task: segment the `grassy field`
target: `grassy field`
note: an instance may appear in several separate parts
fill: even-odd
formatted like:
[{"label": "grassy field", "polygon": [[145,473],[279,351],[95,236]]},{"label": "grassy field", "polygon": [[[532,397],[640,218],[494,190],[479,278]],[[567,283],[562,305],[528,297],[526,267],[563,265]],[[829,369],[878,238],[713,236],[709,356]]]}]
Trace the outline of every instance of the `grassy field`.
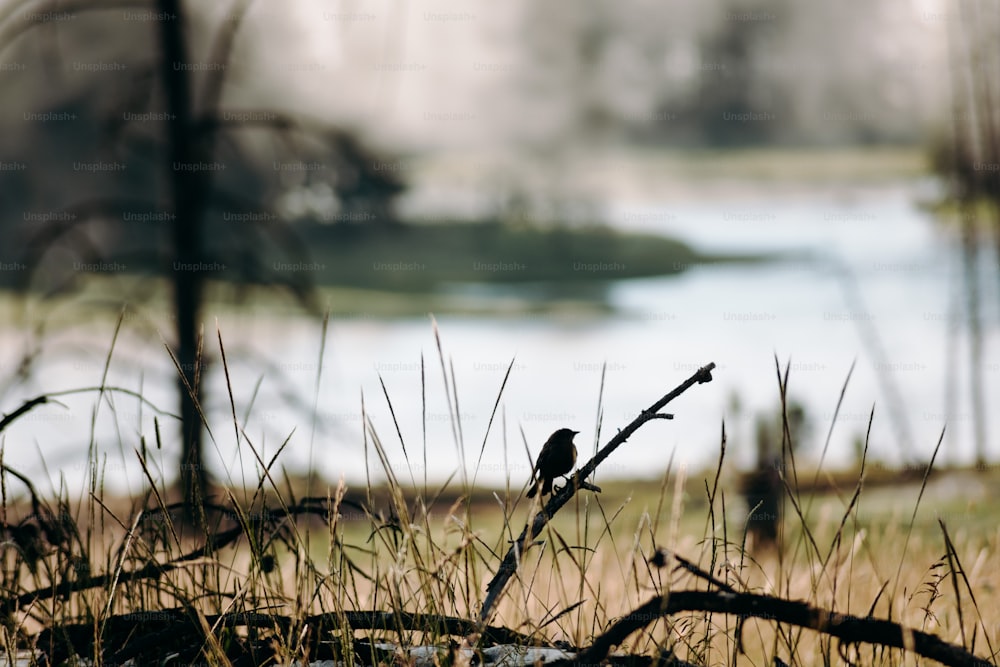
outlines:
[{"label": "grassy field", "polygon": [[[122,617],[135,622],[134,634],[179,607],[197,609],[208,623],[199,633],[178,629],[178,638],[209,664],[225,664],[236,649],[262,633],[285,659],[319,651],[307,638],[279,625],[240,632],[209,623],[213,615],[257,612],[304,621],[311,614],[341,615],[356,610],[399,610],[476,618],[487,584],[504,552],[539,506],[521,497],[523,479],[511,479],[511,489],[466,488],[458,481],[424,490],[390,485],[348,488],[311,482],[311,494],[327,497],[333,510],[324,517],[303,513],[304,483],[262,471],[259,488],[222,490],[216,501],[225,512],[209,512],[207,522],[194,530],[166,520],[179,512],[138,512],[169,501],[174,491],[164,486],[143,500],[103,497],[98,486],[80,498],[32,505],[26,502],[21,481],[7,469],[5,515],[9,533],[4,565],[4,599],[108,574],[101,584],[64,596],[37,599],[8,615],[3,642],[12,652],[28,635],[82,622],[99,641],[114,647],[124,640],[112,630]],[[994,599],[1000,580],[995,564],[1000,542],[994,503],[1000,472],[953,470],[907,480],[890,470],[873,468],[857,501],[851,502],[859,473],[798,473],[799,489],[785,501],[782,548],[755,548],[742,537],[747,510],[738,494],[739,473],[725,463],[718,478],[715,471],[665,471],[662,480],[613,481],[598,494],[582,490],[547,526],[523,562],[488,623],[526,634],[540,645],[558,642],[581,647],[656,593],[708,589],[705,581],[682,569],[653,567],[648,560],[658,547],[666,547],[737,589],[805,601],[829,610],[893,619],[988,655],[1000,644],[1000,607]],[[656,621],[618,648],[626,653],[652,655],[667,648],[695,664],[770,664],[773,655],[795,665],[837,661],[837,646],[820,634],[750,618],[742,628],[742,655],[737,649],[734,616],[687,612]],[[408,645],[446,641],[432,625],[422,631],[402,630],[348,634]],[[863,664],[913,664],[913,656],[862,646],[849,654]],[[218,537],[236,529],[232,542]],[[39,525],[31,538],[25,526]],[[152,576],[130,578],[136,570]],[[113,664],[114,656],[94,656]]]},{"label": "grassy field", "polygon": [[[491,622],[546,639],[583,647],[611,624],[655,594],[671,590],[706,590],[705,582],[682,570],[657,569],[646,562],[658,546],[668,547],[736,588],[810,602],[830,610],[892,619],[967,646],[977,634],[980,654],[990,654],[983,635],[997,647],[1000,609],[993,599],[1000,581],[992,563],[1000,543],[991,496],[1000,478],[995,472],[952,471],[935,476],[923,491],[920,481],[896,484],[884,479],[849,508],[854,486],[849,472],[838,475],[845,488],[833,493],[828,486],[795,497],[803,515],[786,502],[783,548],[755,550],[743,542],[743,519],[747,511],[735,490],[735,474],[726,474],[711,514],[706,489],[714,483],[714,470],[684,478],[672,476],[660,482],[638,481],[608,483],[600,495],[583,492],[556,517],[541,536],[542,546],[527,556]],[[479,490],[474,501],[446,498],[416,515],[415,526],[402,529],[401,544],[375,539],[366,560],[369,572],[385,572],[385,586],[403,588],[400,598],[419,600],[415,607],[444,608],[473,617],[497,560],[536,508],[499,490],[492,502]],[[818,664],[836,657],[836,647],[820,635],[752,618],[743,629],[743,657],[737,654],[734,617],[692,613],[657,622],[619,648],[628,652],[652,655],[666,646],[694,664],[770,664],[774,655],[789,663]],[[913,659],[864,647],[856,656],[862,664],[909,664]],[[363,607],[379,604],[381,586],[351,590]],[[344,526],[344,543],[367,541],[368,526]],[[946,557],[945,528],[954,546],[952,562]]]},{"label": "grassy field", "polygon": [[[105,493],[103,480],[115,471],[95,455],[85,489],[62,489],[56,498],[40,497],[31,478],[4,464],[0,473],[2,550],[0,643],[25,664],[123,663],[286,664],[293,660],[338,659],[357,665],[411,660],[384,647],[439,646],[438,664],[468,664],[446,648],[455,639],[460,648],[485,651],[495,642],[585,648],[656,596],[690,593],[764,596],[808,603],[818,609],[894,621],[995,661],[1000,641],[999,569],[1000,531],[994,514],[1000,470],[894,470],[870,461],[863,472],[783,469],[785,496],[778,545],[760,544],[743,536],[749,509],[741,496],[742,472],[724,458],[709,471],[665,470],[656,479],[604,482],[598,469],[600,491],[580,489],[515,559],[517,567],[480,625],[489,586],[527,522],[535,522],[543,506],[522,496],[530,470],[512,463],[505,489],[481,488],[460,474],[418,489],[399,484],[411,475],[393,465],[381,442],[396,436],[368,425],[364,444],[375,482],[349,485],[286,478],[278,455],[264,454],[234,418],[234,423],[213,425],[215,434],[238,433],[243,459],[258,461],[256,484],[247,488],[215,488],[197,519],[185,519],[178,493],[147,460],[147,452],[177,447],[161,441],[159,432],[128,435],[149,490],[140,498],[117,498]],[[862,664],[916,665],[912,652],[853,643],[842,646],[828,636],[763,614],[762,618],[707,611],[686,611],[656,618],[615,642],[619,656],[672,654],[692,664],[833,664],[843,657]],[[4,417],[0,430],[26,414],[40,403],[29,403]],[[708,372],[702,368],[683,385],[701,393]],[[649,561],[660,547],[673,553],[660,568]],[[626,424],[608,425],[604,431],[614,434]]]}]

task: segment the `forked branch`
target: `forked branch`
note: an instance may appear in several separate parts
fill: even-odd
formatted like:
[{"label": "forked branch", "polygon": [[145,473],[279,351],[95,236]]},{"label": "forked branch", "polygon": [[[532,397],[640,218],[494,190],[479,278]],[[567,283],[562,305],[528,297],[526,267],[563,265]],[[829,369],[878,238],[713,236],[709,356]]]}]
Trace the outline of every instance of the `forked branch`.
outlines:
[{"label": "forked branch", "polygon": [[553,494],[546,505],[525,528],[506,554],[496,573],[487,586],[487,594],[479,616],[480,623],[486,623],[506,585],[515,572],[523,554],[559,509],[567,503],[584,484],[586,480],[606,458],[647,421],[672,417],[658,412],[665,406],[695,384],[707,383],[712,380],[711,371],[716,367],[713,362],[696,370],[692,376],[641,413],[630,423],[618,432],[591,460],[581,466],[563,489]]}]

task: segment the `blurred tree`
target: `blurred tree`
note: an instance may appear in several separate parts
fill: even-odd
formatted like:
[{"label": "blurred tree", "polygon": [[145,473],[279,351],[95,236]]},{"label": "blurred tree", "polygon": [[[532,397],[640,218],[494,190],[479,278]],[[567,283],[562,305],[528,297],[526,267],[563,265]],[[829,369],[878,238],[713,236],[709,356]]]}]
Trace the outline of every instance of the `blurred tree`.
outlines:
[{"label": "blurred tree", "polygon": [[[941,98],[940,67],[943,58],[935,40],[935,25],[909,0],[845,0],[839,3],[799,3],[786,0],[712,0],[679,6],[670,4],[665,15],[646,14],[647,21],[669,32],[659,51],[648,52],[662,64],[643,84],[654,95],[650,112],[630,114],[632,135],[640,141],[686,146],[821,145],[917,142]],[[676,35],[678,23],[687,29]]]},{"label": "blurred tree", "polygon": [[985,3],[978,0],[961,0],[953,5],[948,15],[949,53],[951,80],[949,139],[937,145],[933,155],[934,166],[946,179],[950,196],[957,205],[964,287],[966,323],[969,339],[969,384],[976,466],[985,468],[987,457],[986,412],[983,377],[984,342],[982,333],[980,266],[984,241],[993,237],[995,260],[1000,269],[1000,110],[997,105],[1000,100],[1000,18],[993,3]]},{"label": "blurred tree", "polygon": [[[162,16],[172,18],[158,21],[161,53],[161,67],[167,112],[169,116],[166,133],[167,153],[171,163],[168,198],[174,223],[172,244],[174,259],[172,267],[173,300],[176,316],[176,358],[179,380],[182,450],[180,468],[181,490],[189,511],[189,519],[201,518],[196,509],[202,504],[209,488],[209,479],[202,444],[203,395],[202,370],[202,324],[200,320],[205,273],[209,264],[205,253],[201,220],[205,210],[211,183],[213,148],[213,134],[200,131],[194,102],[193,82],[184,65],[190,62],[185,43],[185,14],[179,0],[157,0],[157,8]],[[210,77],[215,79],[208,88],[207,110],[216,111],[222,90],[221,77]],[[227,61],[235,26],[220,34],[223,62]]]},{"label": "blurred tree", "polygon": [[776,113],[785,114],[788,106],[775,99],[776,92],[759,64],[768,56],[768,49],[787,26],[789,15],[785,2],[778,0],[725,0],[722,4],[722,18],[701,41],[700,83],[697,106],[701,138],[710,145],[731,146],[768,144],[777,137],[781,123],[775,123]]},{"label": "blurred tree", "polygon": [[[22,273],[23,284],[52,295],[73,287],[88,273],[129,272],[163,276],[170,283],[181,421],[180,485],[190,510],[197,511],[211,483],[203,451],[204,379],[209,357],[203,350],[201,313],[206,282],[275,283],[290,289],[305,309],[318,313],[309,272],[269,270],[276,262],[309,263],[309,254],[297,231],[302,224],[336,223],[386,226],[395,222],[391,199],[404,188],[396,173],[378,168],[390,161],[366,148],[356,137],[325,122],[271,109],[227,109],[223,103],[234,44],[250,3],[239,0],[219,23],[202,27],[181,0],[155,0],[109,16],[93,5],[56,3],[0,18],[0,41],[8,50],[29,30],[46,31],[40,57],[51,69],[50,86],[19,80],[25,94],[15,102],[25,118],[67,119],[5,150],[5,159],[29,154],[35,170],[18,174],[26,187],[4,206],[25,210],[19,230],[0,224],[0,234],[25,250],[16,258],[31,270]],[[293,211],[282,210],[285,199],[321,190],[327,197]],[[76,66],[67,81],[63,49],[72,48]],[[134,303],[137,293],[122,293],[107,300]],[[57,16],[74,18],[60,23],[58,39],[49,33]],[[64,269],[68,252],[82,269],[71,272]],[[34,206],[52,212],[35,219],[27,214]],[[151,52],[133,47],[149,40],[159,46]],[[32,48],[22,45],[18,57],[35,57]],[[207,61],[192,54],[208,52]]]}]

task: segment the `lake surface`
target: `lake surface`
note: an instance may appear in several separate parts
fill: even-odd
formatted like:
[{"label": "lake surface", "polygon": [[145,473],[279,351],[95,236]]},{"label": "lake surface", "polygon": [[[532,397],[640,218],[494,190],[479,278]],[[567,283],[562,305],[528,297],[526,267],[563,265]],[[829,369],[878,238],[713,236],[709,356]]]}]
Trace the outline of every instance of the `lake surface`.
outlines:
[{"label": "lake surface", "polygon": [[[265,459],[289,438],[278,464],[298,473],[312,466],[330,479],[385,478],[370,438],[366,457],[362,425],[362,398],[393,474],[402,481],[442,480],[453,473],[484,483],[521,488],[542,442],[558,427],[575,428],[582,457],[594,452],[596,425],[603,416],[600,443],[708,361],[717,364],[713,383],[694,387],[668,407],[676,419],[649,423],[603,465],[599,477],[660,476],[669,465],[703,466],[718,459],[721,426],[725,420],[731,460],[744,466],[752,460],[754,415],[778,406],[775,360],[792,366],[788,394],[805,405],[811,424],[799,458],[817,460],[850,366],[856,362],[826,458],[834,466],[852,461],[852,441],[866,431],[872,407],[871,456],[893,463],[928,459],[948,418],[943,460],[967,463],[974,456],[965,335],[960,329],[955,358],[949,358],[949,317],[961,277],[955,238],[915,204],[926,184],[901,183],[868,187],[812,189],[796,193],[742,189],[706,200],[622,201],[606,211],[614,226],[676,235],[704,251],[785,251],[790,259],[767,264],[701,266],[677,276],[615,283],[608,294],[616,314],[437,318],[450,383],[453,375],[460,424],[451,421],[441,365],[430,319],[335,318],[330,323],[323,362],[319,369],[320,323],[301,317],[277,318],[229,310],[207,317],[207,349],[218,358],[214,316],[223,334],[240,425]],[[135,454],[143,434],[152,461],[172,475],[178,450],[171,420],[162,421],[165,450],[156,450],[151,410],[120,394],[100,404],[92,393],[59,398],[67,407],[43,405],[5,431],[4,462],[33,475],[44,491],[64,480],[77,489],[85,476],[90,432],[94,432],[109,488],[138,491],[143,485]],[[8,386],[1,405],[6,414],[35,394],[99,384],[113,329],[112,319],[99,326],[77,327],[48,337],[34,376],[24,385]],[[164,351],[130,334],[140,323],[129,321],[112,360],[108,383],[137,390],[158,406],[174,411],[172,364]],[[238,449],[223,375],[217,366],[206,380],[215,391],[208,407],[213,437],[208,446],[213,470],[233,481],[256,479],[254,454],[244,442]],[[983,268],[986,406],[1000,389],[996,268]],[[25,346],[23,329],[3,329],[2,375],[9,378]],[[1000,413],[988,414],[987,433],[991,458],[999,455]],[[514,362],[492,426],[487,429],[507,367]],[[394,408],[402,444],[380,384],[380,376]],[[957,382],[949,385],[952,364],[958,365]],[[946,395],[955,397],[951,416]]]}]

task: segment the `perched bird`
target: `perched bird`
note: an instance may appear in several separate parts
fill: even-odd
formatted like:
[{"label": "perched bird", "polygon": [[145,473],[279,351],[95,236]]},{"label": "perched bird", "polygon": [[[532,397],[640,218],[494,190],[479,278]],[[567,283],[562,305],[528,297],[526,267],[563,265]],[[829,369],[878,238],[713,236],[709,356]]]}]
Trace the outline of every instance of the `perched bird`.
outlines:
[{"label": "perched bird", "polygon": [[578,432],[567,428],[563,428],[554,432],[549,438],[541,450],[532,472],[531,486],[526,495],[530,498],[535,496],[541,483],[541,492],[543,496],[551,492],[554,478],[565,475],[571,471],[576,462],[577,452],[573,439]]}]

